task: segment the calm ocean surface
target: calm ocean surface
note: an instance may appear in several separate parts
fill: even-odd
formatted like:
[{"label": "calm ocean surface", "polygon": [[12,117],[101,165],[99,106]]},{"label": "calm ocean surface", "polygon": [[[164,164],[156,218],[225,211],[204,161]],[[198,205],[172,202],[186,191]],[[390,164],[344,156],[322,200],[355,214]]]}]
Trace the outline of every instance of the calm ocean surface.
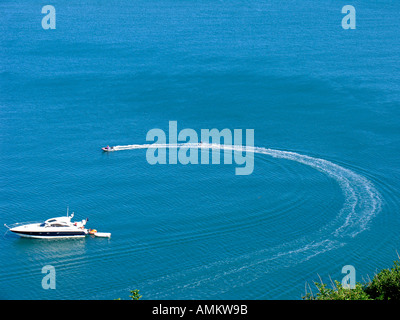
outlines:
[{"label": "calm ocean surface", "polygon": [[[306,282],[342,280],[342,266],[354,265],[358,282],[371,277],[377,270],[391,266],[399,251],[400,209],[400,48],[399,1],[257,1],[117,1],[51,1],[56,10],[56,30],[44,30],[41,25],[43,3],[4,0],[0,4],[0,218],[3,236],[0,240],[0,299],[128,299],[129,290],[139,289],[144,299],[301,299]],[[160,128],[168,132],[168,121],[178,121],[178,129],[255,129],[254,146],[297,153],[292,159],[282,158],[277,150],[275,156],[256,153],[253,174],[245,176],[235,175],[236,164],[204,165],[149,165],[145,149],[102,153],[100,147],[111,145],[144,144],[148,130]],[[22,239],[10,233],[2,224],[41,220],[66,214],[67,205],[78,221],[89,217],[88,227],[113,234],[111,239],[49,240]],[[357,10],[356,30],[343,30],[341,7],[352,4]],[[44,290],[42,267],[53,265],[56,271],[56,290]]]}]

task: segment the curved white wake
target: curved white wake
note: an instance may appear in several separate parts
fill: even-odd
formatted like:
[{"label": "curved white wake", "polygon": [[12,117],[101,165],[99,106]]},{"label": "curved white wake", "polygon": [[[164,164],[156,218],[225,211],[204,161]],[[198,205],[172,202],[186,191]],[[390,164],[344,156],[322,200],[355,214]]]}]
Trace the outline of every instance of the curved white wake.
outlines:
[{"label": "curved white wake", "polygon": [[121,146],[115,146],[114,151],[137,149],[158,148],[178,148],[182,147],[204,149],[219,149],[262,154],[268,155],[277,158],[292,160],[309,166],[329,176],[337,181],[341,188],[345,198],[345,203],[337,218],[342,220],[342,224],[333,231],[334,236],[343,236],[347,235],[353,237],[367,228],[368,224],[371,220],[381,209],[381,199],[380,195],[371,182],[364,177],[350,170],[326,160],[312,157],[293,152],[271,149],[260,147],[252,147],[237,145],[228,145],[201,143],[196,144],[190,143],[181,143],[179,144],[137,144]]},{"label": "curved white wake", "polygon": [[[156,288],[155,283],[167,283],[168,287],[180,293],[186,298],[194,293],[193,288],[203,286],[209,296],[211,289],[218,282],[218,287],[211,291],[216,295],[221,295],[239,286],[247,285],[265,276],[266,273],[306,261],[322,253],[342,247],[346,242],[345,237],[353,238],[367,229],[370,222],[377,213],[381,210],[382,202],[380,195],[371,182],[364,177],[350,170],[329,161],[293,152],[257,147],[252,147],[233,145],[205,144],[207,143],[195,144],[181,143],[183,144],[138,144],[113,147],[115,151],[135,149],[158,148],[175,148],[184,147],[189,148],[222,149],[263,154],[276,158],[291,160],[311,167],[331,177],[339,184],[344,196],[344,204],[337,216],[330,222],[312,235],[305,235],[299,239],[294,239],[273,248],[267,248],[228,259],[217,261],[200,267],[196,267],[148,281],[149,290]],[[168,294],[161,292],[153,292],[153,298],[169,298]],[[226,287],[220,287],[221,281],[215,281],[222,278]],[[145,283],[141,284],[146,287]]]}]

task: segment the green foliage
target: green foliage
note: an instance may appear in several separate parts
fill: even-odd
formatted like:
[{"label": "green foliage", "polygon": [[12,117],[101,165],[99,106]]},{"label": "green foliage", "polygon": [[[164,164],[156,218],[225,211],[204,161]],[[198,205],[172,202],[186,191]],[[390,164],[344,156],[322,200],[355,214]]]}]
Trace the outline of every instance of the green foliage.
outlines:
[{"label": "green foliage", "polygon": [[395,260],[393,268],[389,269],[385,269],[379,272],[373,279],[365,290],[368,295],[372,298],[376,300],[400,300],[400,263]]},{"label": "green foliage", "polygon": [[[134,290],[130,290],[131,295],[128,296],[132,299],[130,300],[138,300],[143,296],[139,294],[139,290],[137,289]],[[118,299],[113,299],[116,300],[121,300],[121,298],[116,298]]]},{"label": "green foliage", "polygon": [[311,293],[307,293],[302,299],[309,300],[370,300],[370,297],[366,294],[364,290],[364,286],[357,282],[354,289],[344,288],[340,282],[335,281],[335,285],[333,289],[327,288],[326,284],[315,283],[318,290],[318,292],[315,297]]},{"label": "green foliage", "polygon": [[390,269],[385,269],[376,274],[370,282],[363,284],[357,282],[354,289],[344,288],[338,280],[333,284],[332,288],[328,288],[326,284],[320,283],[314,283],[318,290],[318,294],[314,295],[311,290],[302,297],[305,300],[400,300],[400,261],[394,261],[394,266]]},{"label": "green foliage", "polygon": [[131,292],[131,295],[129,296],[131,299],[132,300],[138,300],[143,296],[139,294],[139,290],[137,289],[129,291]]}]

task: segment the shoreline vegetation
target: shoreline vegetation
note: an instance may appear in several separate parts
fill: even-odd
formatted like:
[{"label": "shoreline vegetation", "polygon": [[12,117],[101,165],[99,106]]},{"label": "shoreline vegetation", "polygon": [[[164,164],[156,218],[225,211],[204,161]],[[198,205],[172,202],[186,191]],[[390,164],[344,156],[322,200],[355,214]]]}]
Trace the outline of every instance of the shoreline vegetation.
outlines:
[{"label": "shoreline vegetation", "polygon": [[304,300],[400,300],[400,256],[398,260],[394,261],[393,267],[389,269],[384,269],[375,275],[372,280],[364,283],[357,282],[354,288],[352,289],[344,287],[339,281],[335,280],[332,284],[332,288],[328,288],[327,284],[314,282],[314,284],[317,288],[318,292],[314,295],[310,287],[306,285],[306,294],[301,298]]},{"label": "shoreline vegetation", "polygon": [[[338,280],[331,281],[332,288],[328,288],[327,284],[323,283],[313,282],[318,291],[315,295],[308,284],[308,290],[306,282],[306,292],[304,296],[302,296],[302,300],[400,300],[400,256],[399,260],[395,260],[392,268],[382,270],[374,276],[372,280],[364,283],[357,282],[352,289],[344,287]],[[139,300],[142,296],[137,289],[133,290],[130,290],[130,300]],[[116,300],[121,300],[121,298],[117,298]]]}]

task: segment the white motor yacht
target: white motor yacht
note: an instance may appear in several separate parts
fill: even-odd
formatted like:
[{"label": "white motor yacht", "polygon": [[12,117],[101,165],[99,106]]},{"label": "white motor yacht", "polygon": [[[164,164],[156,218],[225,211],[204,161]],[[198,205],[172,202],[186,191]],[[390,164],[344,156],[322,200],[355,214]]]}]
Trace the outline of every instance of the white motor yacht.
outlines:
[{"label": "white motor yacht", "polygon": [[73,212],[69,217],[67,212],[67,216],[61,217],[52,218],[45,221],[41,223],[35,223],[21,224],[15,225],[9,229],[13,232],[23,237],[34,238],[43,238],[47,239],[52,238],[74,238],[85,237],[89,232],[89,230],[85,229],[85,225],[88,219],[77,222],[72,222],[71,220],[74,216]]}]

